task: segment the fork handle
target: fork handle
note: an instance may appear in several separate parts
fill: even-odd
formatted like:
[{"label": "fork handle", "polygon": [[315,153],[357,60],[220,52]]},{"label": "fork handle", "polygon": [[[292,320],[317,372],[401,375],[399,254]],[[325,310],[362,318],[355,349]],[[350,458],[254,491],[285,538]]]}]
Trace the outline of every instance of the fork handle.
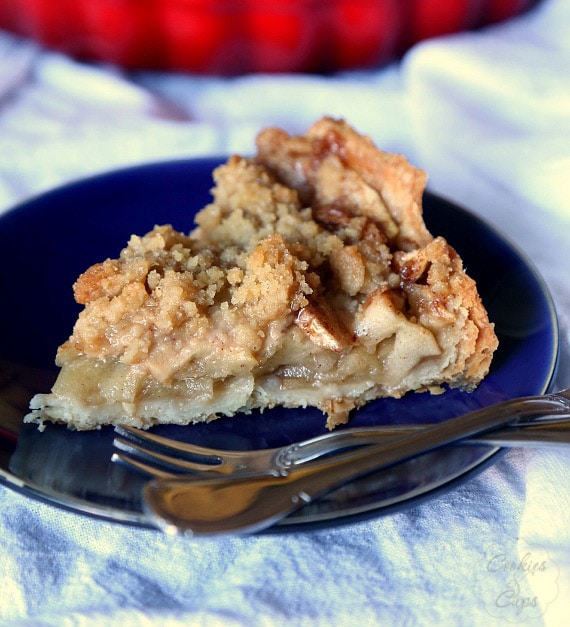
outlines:
[{"label": "fork handle", "polygon": [[[546,438],[540,437],[536,430],[547,426],[541,421],[531,420],[539,415],[543,418],[550,418],[548,427],[556,427],[556,420],[553,416],[562,415],[557,420],[568,420],[570,413],[570,401],[569,390],[564,390],[556,394],[510,399],[501,403],[484,408],[455,419],[463,423],[468,416],[482,415],[488,412],[506,411],[511,414],[512,420],[498,424],[480,437],[466,439],[465,444],[482,444],[504,446],[517,446],[519,441],[528,445],[533,442],[547,442]],[[365,444],[384,443],[433,428],[437,424],[405,425],[353,428],[342,431],[335,431],[284,447],[275,450],[273,464],[278,470],[287,469],[316,459],[328,453],[338,451],[342,448]],[[516,428],[521,437],[512,437],[516,434],[498,432],[500,426],[508,430]],[[523,434],[523,430],[530,429],[534,435]],[[566,441],[562,433],[556,440]]]},{"label": "fork handle", "polygon": [[170,531],[181,530],[197,535],[217,535],[225,533],[254,532],[269,526],[303,505],[343,484],[369,473],[392,465],[414,456],[467,437],[519,420],[524,416],[557,413],[570,410],[570,401],[563,396],[548,395],[541,397],[529,397],[506,402],[446,421],[423,431],[384,445],[374,445],[337,456],[332,460],[326,460],[295,468],[279,476],[226,477],[188,482],[180,479],[153,481],[146,485],[144,493],[149,513],[158,525]]},{"label": "fork handle", "polygon": [[[291,468],[314,460],[327,454],[338,452],[344,448],[375,444],[381,444],[400,439],[406,436],[424,431],[434,426],[434,424],[417,424],[413,425],[388,425],[350,428],[343,431],[333,431],[283,448],[273,449],[274,453],[273,462],[277,468]],[[482,445],[514,448],[523,446],[532,447],[542,446],[547,447],[570,444],[570,418],[564,417],[518,423],[514,425],[509,424],[469,438],[464,439],[457,443],[463,445]]]}]

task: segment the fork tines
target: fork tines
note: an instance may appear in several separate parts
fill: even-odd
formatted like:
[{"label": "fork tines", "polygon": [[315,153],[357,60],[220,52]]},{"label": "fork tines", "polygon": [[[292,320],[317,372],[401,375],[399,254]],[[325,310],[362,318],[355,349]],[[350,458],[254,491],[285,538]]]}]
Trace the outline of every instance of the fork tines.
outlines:
[{"label": "fork tines", "polygon": [[114,438],[113,445],[119,451],[112,454],[112,461],[120,463],[130,468],[151,476],[165,478],[196,472],[204,473],[210,471],[223,461],[215,455],[208,455],[208,449],[174,441],[148,432],[125,426],[116,426],[115,431],[118,435]]}]

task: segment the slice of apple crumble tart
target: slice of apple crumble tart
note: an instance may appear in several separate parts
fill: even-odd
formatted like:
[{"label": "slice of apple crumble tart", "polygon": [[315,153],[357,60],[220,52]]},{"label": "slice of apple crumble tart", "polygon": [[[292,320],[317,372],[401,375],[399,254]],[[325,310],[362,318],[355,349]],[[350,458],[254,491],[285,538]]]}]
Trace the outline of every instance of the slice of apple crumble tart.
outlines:
[{"label": "slice of apple crumble tart", "polygon": [[35,395],[26,422],[61,421],[78,430],[119,423],[146,428],[158,423],[188,424],[279,405],[290,407],[318,406],[327,416],[328,428],[347,421],[350,411],[377,397],[400,397],[410,391],[440,391],[444,385],[472,391],[487,373],[498,342],[474,282],[464,271],[460,257],[442,237],[432,237],[421,218],[426,173],[411,166],[404,157],[385,153],[343,121],[323,117],[302,136],[291,136],[279,129],[267,128],[257,136],[257,154],[251,158],[234,156],[214,171],[213,201],[196,215],[196,228],[188,235],[160,225],[142,237],[133,235],[118,259],[109,259],[90,268],[74,283],[75,300],[84,305],[69,339],[58,350],[56,362],[62,368],[50,394]]}]

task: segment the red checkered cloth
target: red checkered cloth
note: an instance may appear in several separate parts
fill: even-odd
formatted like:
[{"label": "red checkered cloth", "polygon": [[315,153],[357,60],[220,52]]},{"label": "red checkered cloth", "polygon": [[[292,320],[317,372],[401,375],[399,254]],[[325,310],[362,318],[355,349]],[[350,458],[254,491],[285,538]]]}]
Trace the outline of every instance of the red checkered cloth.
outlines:
[{"label": "red checkered cloth", "polygon": [[195,0],[1,0],[0,5],[0,27],[36,40],[44,45],[82,59],[110,62],[125,67],[231,75],[253,72],[321,72],[379,66],[399,57],[416,42],[432,37],[477,28],[515,16],[536,4],[539,0]]}]

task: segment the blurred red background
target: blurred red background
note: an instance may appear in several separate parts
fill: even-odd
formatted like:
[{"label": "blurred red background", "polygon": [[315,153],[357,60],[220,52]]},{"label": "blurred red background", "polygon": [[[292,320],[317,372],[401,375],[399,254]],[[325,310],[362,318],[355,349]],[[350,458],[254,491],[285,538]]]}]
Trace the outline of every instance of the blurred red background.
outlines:
[{"label": "blurred red background", "polygon": [[537,0],[0,0],[0,28],[31,38],[50,48],[59,50],[81,59],[111,62],[128,68],[184,71],[210,74],[233,75],[254,72],[322,72],[379,66],[399,57],[414,44],[427,38],[477,28],[515,16],[537,4]]}]

